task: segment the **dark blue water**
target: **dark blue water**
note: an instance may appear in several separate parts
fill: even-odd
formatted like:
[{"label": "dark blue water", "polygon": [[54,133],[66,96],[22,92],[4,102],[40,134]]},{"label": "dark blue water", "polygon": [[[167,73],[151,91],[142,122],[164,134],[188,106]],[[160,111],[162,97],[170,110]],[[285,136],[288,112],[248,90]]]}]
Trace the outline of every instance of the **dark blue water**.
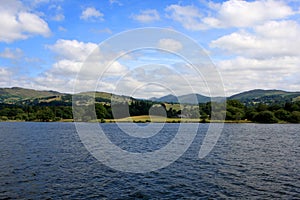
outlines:
[{"label": "dark blue water", "polygon": [[[167,167],[156,171],[142,174],[127,173],[114,170],[102,164],[89,154],[79,139],[74,124],[70,123],[0,123],[0,199],[136,199],[140,198],[147,199],[185,199],[214,198],[221,199],[232,198],[243,199],[247,198],[254,199],[276,198],[287,199],[300,199],[300,125],[290,124],[286,125],[238,124],[226,124],[218,143],[210,154],[203,159],[198,159],[198,152],[208,124],[201,124],[199,132],[194,141],[186,153],[175,162]],[[101,124],[111,140],[125,149],[133,151],[151,151],[166,145],[178,128],[178,124],[166,124],[160,135],[155,136],[151,138],[138,141],[120,133],[115,124]],[[130,140],[134,143],[134,147],[125,143]],[[145,147],[146,144],[151,146]]]}]

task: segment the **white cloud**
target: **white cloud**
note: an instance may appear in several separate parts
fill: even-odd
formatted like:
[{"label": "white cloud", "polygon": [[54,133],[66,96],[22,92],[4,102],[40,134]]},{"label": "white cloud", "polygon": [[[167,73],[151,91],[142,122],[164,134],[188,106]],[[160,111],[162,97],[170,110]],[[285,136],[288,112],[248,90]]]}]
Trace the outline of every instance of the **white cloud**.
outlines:
[{"label": "white cloud", "polygon": [[51,18],[51,20],[58,21],[63,21],[65,18],[65,16],[64,16],[62,7],[59,5],[57,5],[53,4],[49,6],[49,10],[54,13],[50,14],[52,15]]},{"label": "white cloud", "polygon": [[174,52],[178,51],[182,49],[182,44],[180,42],[170,38],[166,38],[164,39],[160,39],[158,45],[159,48],[165,49],[170,51],[174,51]]},{"label": "white cloud", "polygon": [[229,60],[224,60],[217,63],[218,68],[222,76],[227,94],[231,95],[238,92],[243,91],[259,88],[266,89],[279,89],[295,91],[295,90],[300,91],[299,80],[293,77],[300,77],[300,57],[281,57],[263,60],[259,59],[240,57]]},{"label": "white cloud", "polygon": [[25,39],[31,36],[36,35],[41,35],[46,37],[50,35],[50,30],[47,23],[40,17],[32,12],[27,8],[19,1],[13,0],[3,0],[0,5],[0,25],[1,29],[0,32],[0,41],[5,42],[12,42],[16,40]]},{"label": "white cloud", "polygon": [[[66,92],[72,92],[77,74],[80,71],[80,75],[76,81],[80,83],[78,89],[81,91],[91,88],[95,88],[100,75],[105,79],[105,78],[109,79],[113,77],[121,76],[127,72],[127,67],[121,64],[117,61],[111,63],[110,59],[115,56],[108,56],[107,53],[105,54],[99,49],[97,44],[93,43],[86,43],[75,40],[63,40],[61,39],[56,41],[56,43],[52,45],[49,45],[46,47],[56,54],[57,60],[52,66],[52,68],[43,73],[40,77],[35,79],[35,84],[39,83],[43,83],[44,87],[48,85],[44,83],[52,83],[52,87],[58,90]],[[109,82],[103,82],[103,90],[106,88],[111,88],[112,83],[108,81]]]},{"label": "white cloud", "polygon": [[215,17],[207,17],[203,19],[203,22],[212,27],[250,27],[259,24],[263,23],[269,20],[283,19],[294,14],[294,11],[286,4],[282,1],[271,0],[253,1],[250,2],[246,1],[233,0],[229,0],[221,4],[214,4],[216,9],[217,13]]},{"label": "white cloud", "polygon": [[10,81],[11,83],[11,78],[12,74],[7,68],[1,67],[0,68],[0,87],[5,87],[9,86]]},{"label": "white cloud", "polygon": [[[174,63],[174,65],[164,65],[146,64],[136,67],[132,69],[118,80],[115,85],[115,91],[119,94],[132,95],[139,98],[150,98],[154,96],[161,96],[172,93],[177,95],[181,95],[189,93],[194,93],[196,92],[204,94],[209,95],[209,91],[205,81],[207,81],[213,81],[209,79],[212,78],[216,81],[215,77],[205,77],[205,80],[200,75],[195,69],[191,69],[186,63]],[[220,95],[220,91],[214,90],[210,91],[212,95]],[[179,73],[183,69],[187,69],[190,73]]]},{"label": "white cloud", "polygon": [[201,13],[197,7],[192,5],[182,6],[174,4],[169,6],[165,9],[168,14],[167,16],[175,21],[179,22],[185,29],[194,31],[203,30],[211,28],[218,28],[241,27],[253,27],[251,26],[262,24],[270,20],[276,20],[285,19],[297,13],[283,1],[271,0],[261,0],[252,1],[231,0],[221,3],[217,3],[209,2],[208,7],[211,11],[206,10]]},{"label": "white cloud", "polygon": [[0,68],[0,76],[2,81],[2,78],[5,79],[5,77],[9,77],[11,74],[12,73],[5,68],[1,67]]},{"label": "white cloud", "polygon": [[71,78],[75,78],[75,76],[80,70],[83,63],[88,56],[98,47],[97,44],[91,43],[86,43],[75,40],[68,40],[58,39],[54,45],[48,45],[47,48],[54,52],[56,55],[58,60],[53,65],[52,69],[51,69],[46,73],[49,73],[57,76],[61,76],[68,79]]},{"label": "white cloud", "polygon": [[59,75],[63,75],[63,76],[67,74],[69,75],[73,75],[79,72],[82,65],[82,62],[75,61],[64,59],[63,59],[53,64],[52,72]]},{"label": "white cloud", "polygon": [[26,12],[21,12],[20,14],[19,12],[18,18],[21,25],[22,23],[22,27],[25,32],[27,32],[35,34],[40,34],[44,36],[48,36],[49,35],[49,31],[48,24],[38,16],[34,14]]},{"label": "white cloud", "polygon": [[23,52],[22,50],[18,48],[14,49],[9,48],[5,48],[3,52],[0,52],[0,57],[8,59],[18,59],[22,57],[23,56]]},{"label": "white cloud", "polygon": [[228,35],[223,36],[211,42],[211,47],[216,47],[222,49],[229,54],[246,55],[249,57],[260,58],[272,57],[283,56],[300,56],[299,48],[300,44],[300,26],[297,22],[293,21],[270,21],[262,25],[254,27],[254,32],[241,31],[232,33]]},{"label": "white cloud", "polygon": [[173,4],[175,5],[171,5],[166,8],[165,11],[169,13],[167,16],[175,21],[176,21],[182,24],[184,28],[185,28],[188,30],[202,30],[208,28],[203,24],[202,20],[203,16],[195,6],[183,6],[177,5]]},{"label": "white cloud", "polygon": [[300,26],[296,21],[288,20],[281,20],[279,21],[268,21],[263,24],[254,26],[250,29],[242,30],[221,37],[211,42],[210,46],[215,48],[222,49],[224,54],[230,56],[231,58],[227,60],[219,61],[217,64],[225,83],[225,87],[228,91],[228,95],[242,91],[258,88],[267,89],[300,90],[299,80],[294,77],[300,77],[300,53],[299,51],[300,41],[299,37],[300,33]]},{"label": "white cloud", "polygon": [[59,57],[65,59],[78,61],[82,61],[91,53],[96,49],[98,45],[94,43],[86,43],[75,40],[70,40],[58,39],[54,45],[49,45],[46,47],[56,53]]},{"label": "white cloud", "polygon": [[59,25],[58,30],[62,32],[66,32],[67,30],[67,29],[61,26],[60,27]]},{"label": "white cloud", "polygon": [[133,15],[131,16],[133,19],[142,23],[148,23],[160,20],[160,17],[158,11],[154,9],[150,9],[148,10],[144,10],[140,12],[141,13],[137,15]]},{"label": "white cloud", "polygon": [[[142,63],[135,67],[128,68],[123,63],[132,62],[133,60],[122,59],[111,62],[111,60],[123,54],[125,52],[116,52],[110,55],[110,52],[103,52],[98,48],[90,50],[97,44],[80,42],[75,40],[58,40],[56,43],[47,47],[57,54],[58,60],[53,65],[51,69],[44,73],[39,78],[35,79],[35,84],[40,84],[44,87],[51,83],[51,87],[57,89],[55,90],[72,92],[75,81],[76,75],[80,70],[80,75],[77,79],[76,91],[82,91],[96,89],[100,91],[112,92],[129,95],[132,93],[137,97],[149,97],[166,94],[171,91],[181,94],[185,94],[192,91],[189,82],[192,83],[195,90],[194,92],[199,91],[203,93],[207,91],[204,81],[194,73],[184,74],[180,73],[184,69],[191,71],[190,67],[185,65],[175,66],[173,70],[161,65],[148,65],[153,62],[149,60],[144,61],[143,56],[152,56],[144,53],[138,58],[137,62],[141,61]],[[161,45],[166,45],[174,50],[180,50],[181,44],[176,41],[167,38],[160,41]],[[83,55],[88,56],[91,50],[94,54],[87,61]],[[153,85],[148,87],[149,83],[157,83],[155,89]],[[154,90],[149,90],[150,87]],[[184,75],[185,79],[182,78]]]},{"label": "white cloud", "polygon": [[119,6],[122,6],[122,3],[120,1],[116,0],[109,0],[109,2],[111,5],[116,4]]},{"label": "white cloud", "polygon": [[93,19],[99,19],[101,21],[105,20],[103,18],[104,14],[97,10],[93,7],[89,7],[87,8],[86,9],[82,11],[82,13],[80,17],[80,19],[86,20]]},{"label": "white cloud", "polygon": [[66,17],[62,14],[58,14],[54,16],[51,18],[51,19],[55,21],[63,21],[65,18]]}]

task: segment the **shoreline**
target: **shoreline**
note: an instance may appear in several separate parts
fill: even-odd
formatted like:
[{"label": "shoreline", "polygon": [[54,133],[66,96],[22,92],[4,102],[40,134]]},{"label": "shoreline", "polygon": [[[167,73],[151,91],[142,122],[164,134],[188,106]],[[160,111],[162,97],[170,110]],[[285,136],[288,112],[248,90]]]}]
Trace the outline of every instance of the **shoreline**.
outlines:
[{"label": "shoreline", "polygon": [[[254,124],[263,124],[247,120],[205,120],[205,121],[197,119],[183,118],[154,118],[152,119],[139,116],[134,116],[132,117],[125,118],[119,119],[101,119],[86,121],[75,121],[77,122],[98,123],[201,123],[205,124],[206,123],[216,123],[237,124],[247,124],[245,123]],[[53,121],[35,121],[15,120],[0,120],[0,123],[6,122],[8,123],[29,122],[34,122],[41,123],[39,122],[48,123],[56,123],[54,122],[63,123],[72,123],[76,122],[72,119],[61,119],[63,120]],[[300,124],[298,123],[291,123],[283,121],[281,121],[277,123],[267,123],[270,124]]]}]

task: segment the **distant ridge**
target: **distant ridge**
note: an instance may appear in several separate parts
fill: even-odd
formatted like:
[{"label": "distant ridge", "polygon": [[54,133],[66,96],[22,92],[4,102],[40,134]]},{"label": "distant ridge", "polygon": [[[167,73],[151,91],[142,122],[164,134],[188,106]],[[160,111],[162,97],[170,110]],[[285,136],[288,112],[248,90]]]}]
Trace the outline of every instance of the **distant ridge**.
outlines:
[{"label": "distant ridge", "polygon": [[[50,90],[37,90],[18,87],[13,87],[11,88],[0,88],[0,103],[11,104],[28,104],[30,105],[40,103],[45,103],[49,104],[54,101],[59,104],[66,104],[70,105],[72,99],[72,95],[68,93],[61,93],[56,91]],[[120,101],[121,102],[125,100],[129,101],[133,98],[131,97],[119,95],[115,95],[111,93],[103,92],[83,92],[78,94],[88,96],[91,96],[89,97],[95,96],[96,103],[97,102],[110,102],[112,98],[116,101]]]},{"label": "distant ridge", "polygon": [[31,89],[27,89],[19,87],[13,87],[11,88],[0,88],[0,103],[14,103],[27,99],[40,98],[54,96],[60,96],[65,94],[59,92],[48,90],[50,91],[43,91]]},{"label": "distant ridge", "polygon": [[256,90],[252,90],[239,93],[231,96],[229,99],[235,99],[247,104],[252,103],[265,103],[269,104],[274,103],[278,103],[283,102],[300,100],[300,92],[287,92],[287,91],[272,89],[274,90],[270,90],[254,89]]},{"label": "distant ridge", "polygon": [[[182,95],[177,97],[171,94],[158,98],[154,97],[147,100],[164,103],[176,103],[191,104],[206,103],[212,101],[218,102],[223,101],[226,99],[235,99],[240,101],[245,104],[249,104],[264,103],[268,104],[277,103],[281,103],[291,101],[300,101],[300,92],[289,92],[281,90],[271,90],[256,89],[247,91],[236,94],[226,98],[224,97],[215,97],[211,98],[200,94],[190,94]],[[0,103],[6,103],[11,104],[18,103],[22,103],[22,104],[35,101],[44,101],[48,102],[55,101],[63,101],[70,102],[72,98],[72,95],[67,93],[62,93],[55,91],[51,90],[45,91],[30,89],[23,88],[19,87],[14,87],[10,88],[0,88]],[[96,102],[110,102],[112,97],[117,101],[127,101],[138,100],[132,97],[121,95],[116,95],[111,93],[103,92],[83,92],[79,94],[90,96],[95,96]]]},{"label": "distant ridge", "polygon": [[170,94],[159,98],[151,98],[150,100],[159,102],[176,103],[192,104],[205,103],[212,101],[217,102],[222,101],[226,98],[222,97],[210,97],[199,94],[190,94],[182,95],[177,97],[173,95]]}]

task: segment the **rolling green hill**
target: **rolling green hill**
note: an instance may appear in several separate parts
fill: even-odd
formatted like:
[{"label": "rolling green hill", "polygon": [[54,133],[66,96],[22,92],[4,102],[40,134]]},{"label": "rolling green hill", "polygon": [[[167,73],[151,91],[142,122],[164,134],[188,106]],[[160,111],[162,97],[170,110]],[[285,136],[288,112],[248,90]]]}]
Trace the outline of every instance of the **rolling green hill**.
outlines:
[{"label": "rolling green hill", "polygon": [[263,104],[281,103],[295,101],[300,100],[300,92],[290,92],[279,90],[267,90],[255,89],[257,90],[252,90],[240,93],[229,97],[229,99],[235,99],[240,101],[243,103],[248,104],[265,103]]},{"label": "rolling green hill", "polygon": [[[9,104],[25,104],[34,105],[38,104],[57,105],[71,105],[72,100],[72,96],[71,94],[56,92],[58,91],[42,91],[17,87],[10,88],[0,88],[0,103]],[[279,90],[266,90],[256,89],[237,94],[226,98],[230,100],[234,99],[238,100],[247,105],[253,105],[258,103],[271,104],[275,103],[280,104],[287,102],[300,101],[300,92],[290,92]],[[157,98],[151,98],[150,101],[169,103],[177,103],[190,104],[205,103],[211,101],[211,98],[203,95],[197,94],[188,94],[177,97],[172,95],[168,95],[163,97]],[[95,96],[95,102],[110,103],[113,98],[113,102],[127,102],[138,101],[132,97],[120,95],[115,95],[111,93],[101,92],[83,92],[76,95],[85,96],[89,98]],[[212,101],[219,101],[225,98],[218,97],[214,97]]]},{"label": "rolling green hill", "polygon": [[[41,105],[71,105],[72,101],[72,96],[71,94],[56,92],[58,91],[42,91],[17,87],[10,88],[0,88],[0,103],[5,104],[9,104],[36,105],[40,104]],[[92,99],[91,97],[95,96],[95,102],[110,103],[112,99],[115,102],[130,102],[134,100],[132,97],[110,94],[112,93],[100,92],[83,92],[76,95],[84,96]]]},{"label": "rolling green hill", "polygon": [[0,103],[14,104],[15,103],[26,100],[31,99],[41,98],[48,97],[60,96],[64,95],[64,94],[54,91],[42,91],[30,89],[26,89],[18,87],[13,87],[11,88],[0,88]]}]

